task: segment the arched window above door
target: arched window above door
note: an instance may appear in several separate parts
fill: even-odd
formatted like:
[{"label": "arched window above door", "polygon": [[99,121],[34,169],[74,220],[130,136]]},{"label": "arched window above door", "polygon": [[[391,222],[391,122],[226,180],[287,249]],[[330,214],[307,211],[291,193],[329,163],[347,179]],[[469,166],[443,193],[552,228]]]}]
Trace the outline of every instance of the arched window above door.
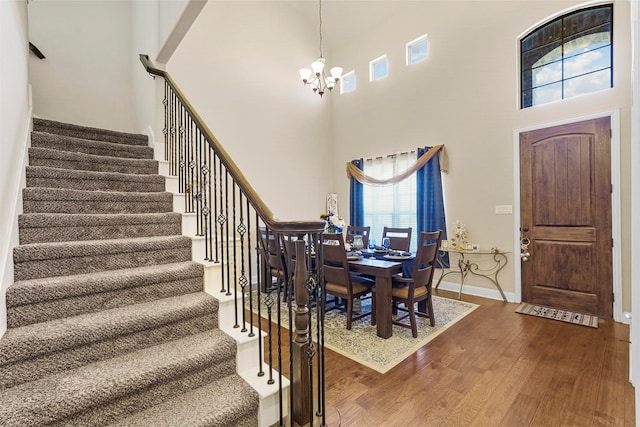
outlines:
[{"label": "arched window above door", "polygon": [[535,29],[523,37],[520,42],[521,88],[521,108],[535,106],[613,87],[613,43],[612,39],[613,5],[607,4],[574,11],[557,18]]}]

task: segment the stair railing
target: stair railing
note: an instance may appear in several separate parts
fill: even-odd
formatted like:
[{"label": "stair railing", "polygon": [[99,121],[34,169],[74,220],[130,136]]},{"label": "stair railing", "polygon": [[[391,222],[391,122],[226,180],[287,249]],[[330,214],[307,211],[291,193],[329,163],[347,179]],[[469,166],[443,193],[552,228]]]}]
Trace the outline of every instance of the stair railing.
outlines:
[{"label": "stair railing", "polygon": [[148,74],[164,78],[164,151],[170,174],[178,178],[179,192],[183,194],[184,212],[196,214],[197,235],[205,239],[205,263],[221,264],[219,297],[233,299],[235,317],[233,327],[250,337],[258,336],[258,342],[256,378],[278,388],[278,425],[325,425],[324,342],[324,292],[322,272],[322,247],[320,241],[324,227],[324,221],[281,221],[276,218],[177,86],[168,73],[152,66],[147,55],[140,54],[140,59]]}]

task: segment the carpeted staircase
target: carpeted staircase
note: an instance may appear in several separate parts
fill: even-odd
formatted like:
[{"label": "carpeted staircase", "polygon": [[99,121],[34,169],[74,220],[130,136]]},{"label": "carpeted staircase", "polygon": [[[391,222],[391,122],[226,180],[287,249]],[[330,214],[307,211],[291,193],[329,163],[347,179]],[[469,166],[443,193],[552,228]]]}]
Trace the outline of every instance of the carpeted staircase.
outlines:
[{"label": "carpeted staircase", "polygon": [[218,302],[203,291],[203,266],[191,260],[191,239],[181,235],[181,215],[173,212],[173,195],[165,191],[164,177],[158,175],[158,165],[144,135],[135,135],[35,119],[23,197],[24,214],[19,217],[20,245],[14,249],[15,283],[7,289],[8,330],[0,340],[0,426],[72,425],[165,426],[257,426],[258,396],[236,372],[236,342],[218,328]]}]

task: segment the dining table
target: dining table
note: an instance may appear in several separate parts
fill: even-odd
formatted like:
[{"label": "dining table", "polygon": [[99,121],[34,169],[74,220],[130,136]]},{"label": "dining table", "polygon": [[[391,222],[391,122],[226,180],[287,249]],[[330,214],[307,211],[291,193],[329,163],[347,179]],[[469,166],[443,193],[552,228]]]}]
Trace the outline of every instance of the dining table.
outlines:
[{"label": "dining table", "polygon": [[361,257],[348,261],[350,271],[355,273],[368,275],[375,277],[376,287],[376,307],[371,308],[376,311],[376,318],[377,335],[386,339],[392,337],[392,276],[402,272],[403,266],[402,262],[394,261],[383,259]]}]

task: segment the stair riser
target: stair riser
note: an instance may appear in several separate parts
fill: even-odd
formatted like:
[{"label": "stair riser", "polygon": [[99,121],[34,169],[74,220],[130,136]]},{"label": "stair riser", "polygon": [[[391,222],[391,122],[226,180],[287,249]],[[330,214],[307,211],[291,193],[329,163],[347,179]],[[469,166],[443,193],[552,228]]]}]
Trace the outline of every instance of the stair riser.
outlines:
[{"label": "stair riser", "polygon": [[35,178],[27,176],[27,187],[63,188],[81,190],[108,191],[115,191],[124,192],[128,191],[137,192],[160,192],[164,191],[164,183],[150,182],[115,180],[105,180],[67,179],[45,178]]},{"label": "stair riser", "polygon": [[40,378],[67,370],[74,369],[87,364],[116,357],[122,354],[150,347],[166,341],[178,339],[190,335],[210,330],[217,327],[217,311],[202,316],[186,319],[176,323],[172,323],[133,333],[120,335],[114,338],[66,350],[53,352],[28,359],[0,366],[0,389],[4,387],[12,387],[22,383],[36,380]]},{"label": "stair riser", "polygon": [[160,282],[132,288],[116,289],[112,291],[40,302],[32,304],[16,306],[10,306],[10,295],[7,296],[8,303],[7,318],[8,327],[16,327],[68,317],[126,306],[132,304],[143,303],[169,297],[202,291],[202,276],[192,278],[185,278],[168,282]]},{"label": "stair riser", "polygon": [[178,373],[165,381],[148,388],[139,390],[134,390],[128,395],[121,398],[114,402],[109,402],[101,406],[97,406],[66,420],[51,424],[53,426],[73,426],[84,427],[88,425],[104,425],[112,423],[118,426],[118,419],[125,418],[133,413],[140,411],[154,404],[160,403],[168,398],[184,393],[214,381],[225,376],[235,374],[235,359],[225,359],[227,360],[212,363],[202,370],[185,373]]},{"label": "stair riser", "polygon": [[187,261],[191,261],[191,247],[177,247],[175,248],[151,248],[145,251],[126,252],[102,255],[80,256],[69,258],[46,259],[14,263],[14,277],[16,281],[69,275],[82,274],[119,269]]},{"label": "stair riser", "polygon": [[153,159],[153,149],[149,147],[121,145],[116,143],[105,143],[96,141],[67,139],[61,138],[54,140],[43,140],[39,138],[34,134],[32,141],[32,147],[38,147],[63,151],[75,152],[105,156],[134,159]]},{"label": "stair riser", "polygon": [[27,228],[23,227],[19,229],[20,244],[73,241],[80,241],[106,239],[133,238],[140,237],[163,236],[177,235],[181,233],[181,225],[179,221],[161,223],[137,224],[130,225],[126,224],[119,225],[97,226],[89,224],[70,227],[57,227],[53,225],[50,227],[35,227]]},{"label": "stair riser", "polygon": [[50,158],[36,150],[30,149],[29,162],[29,166],[36,166],[49,167],[61,169],[90,171],[111,172],[134,174],[158,174],[158,166],[157,162],[139,162],[134,165],[123,164],[116,162],[96,162],[94,157],[87,156],[80,153],[74,153],[73,158],[61,159],[63,158]]}]

